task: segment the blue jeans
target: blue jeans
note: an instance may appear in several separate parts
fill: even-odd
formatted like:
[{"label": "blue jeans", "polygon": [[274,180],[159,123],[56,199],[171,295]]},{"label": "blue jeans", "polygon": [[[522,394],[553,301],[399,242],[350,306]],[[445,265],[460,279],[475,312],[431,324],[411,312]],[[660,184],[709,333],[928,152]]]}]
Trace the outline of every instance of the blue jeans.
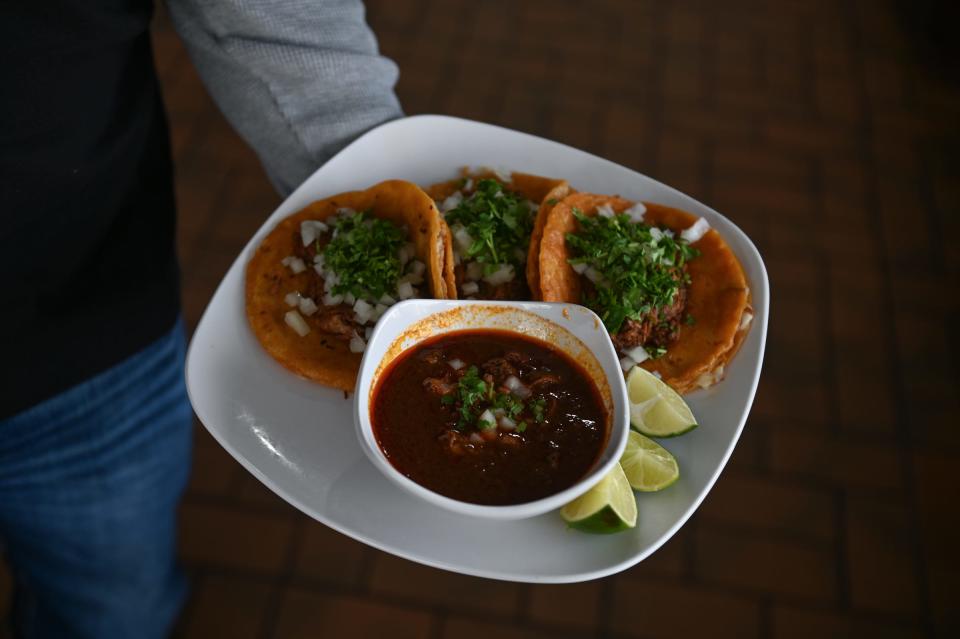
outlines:
[{"label": "blue jeans", "polygon": [[183,381],[184,335],[180,322],[166,336],[118,365],[65,392],[0,423],[0,542],[16,579],[13,612],[15,636],[26,638],[150,638],[166,636],[186,596],[186,582],[176,565],[176,509],[187,480],[190,464],[192,416]]}]

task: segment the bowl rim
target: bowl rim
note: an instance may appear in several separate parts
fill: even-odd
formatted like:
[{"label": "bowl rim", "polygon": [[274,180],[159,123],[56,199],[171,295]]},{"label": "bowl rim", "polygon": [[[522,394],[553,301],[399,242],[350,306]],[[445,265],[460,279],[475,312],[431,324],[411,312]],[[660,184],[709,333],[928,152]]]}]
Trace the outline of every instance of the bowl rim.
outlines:
[{"label": "bowl rim", "polygon": [[[625,381],[613,345],[598,316],[588,308],[570,303],[514,301],[413,299],[393,304],[377,323],[362,359],[354,400],[354,422],[359,443],[366,456],[388,479],[419,498],[440,507],[457,513],[490,519],[511,520],[533,517],[558,509],[590,490],[618,463],[626,445],[629,428],[629,405]],[[571,486],[542,498],[524,503],[507,505],[485,505],[462,501],[437,493],[404,475],[390,463],[377,443],[369,413],[370,384],[395,341],[403,336],[405,330],[417,322],[467,306],[503,307],[531,314],[555,325],[580,343],[597,361],[608,386],[613,410],[610,419],[610,431],[605,445],[597,459],[603,460]],[[563,326],[545,314],[544,310],[561,308],[576,309],[583,319]],[[576,329],[591,326],[605,337],[601,351],[590,347]],[[418,336],[395,357],[438,333]],[[372,356],[373,346],[387,339],[382,355]],[[418,313],[407,313],[407,308],[431,309],[422,315]],[[520,330],[491,327],[497,330],[507,330],[539,339]],[[397,333],[385,338],[388,329]],[[475,329],[455,329],[441,333]],[[611,380],[610,370],[618,371]],[[561,348],[568,356],[573,357],[566,349]],[[392,326],[402,321],[400,328]],[[575,315],[568,312],[564,317]]]}]

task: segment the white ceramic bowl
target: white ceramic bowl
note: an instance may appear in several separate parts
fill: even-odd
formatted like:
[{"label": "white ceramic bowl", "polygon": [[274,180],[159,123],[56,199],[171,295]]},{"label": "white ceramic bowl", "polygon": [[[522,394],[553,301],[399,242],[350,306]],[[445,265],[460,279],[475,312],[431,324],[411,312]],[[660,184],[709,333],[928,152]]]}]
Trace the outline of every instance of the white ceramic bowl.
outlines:
[{"label": "white ceramic bowl", "polygon": [[[373,464],[389,479],[416,496],[438,506],[462,514],[500,520],[528,518],[559,508],[589,490],[617,463],[625,448],[629,427],[628,401],[624,378],[614,348],[602,323],[592,311],[579,305],[532,302],[505,302],[426,300],[410,300],[394,305],[382,316],[369,340],[361,365],[355,396],[355,423],[361,447]],[[389,461],[377,443],[370,417],[370,400],[380,375],[397,356],[428,338],[448,332],[482,328],[507,330],[548,342],[581,364],[596,384],[607,412],[611,417],[609,432],[605,447],[589,473],[569,488],[538,500],[514,505],[494,506],[464,502],[442,495],[420,485],[398,471]]]}]

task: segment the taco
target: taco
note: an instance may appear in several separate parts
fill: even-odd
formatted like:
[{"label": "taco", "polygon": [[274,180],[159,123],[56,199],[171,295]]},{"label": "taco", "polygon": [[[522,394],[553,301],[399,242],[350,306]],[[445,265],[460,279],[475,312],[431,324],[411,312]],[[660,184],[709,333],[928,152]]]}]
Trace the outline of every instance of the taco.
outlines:
[{"label": "taco", "polygon": [[417,185],[392,179],[362,191],[348,192],[315,202],[281,221],[265,238],[246,267],[246,311],[251,327],[266,351],[291,371],[323,384],[348,391],[353,390],[364,346],[377,319],[392,304],[402,299],[422,297],[448,298],[455,292],[452,270],[445,268],[451,248],[450,236],[433,202]]},{"label": "taco", "polygon": [[453,236],[453,251],[450,265],[455,274],[456,288],[458,298],[497,300],[534,300],[533,292],[539,290],[539,274],[536,256],[539,252],[539,239],[551,208],[571,191],[567,181],[526,174],[483,171],[472,173],[464,171],[462,178],[427,187],[426,191],[436,202]]},{"label": "taco", "polygon": [[553,208],[546,223],[538,257],[542,300],[583,303],[601,317],[617,349],[625,370],[637,363],[658,374],[680,393],[714,384],[722,377],[724,366],[737,349],[752,319],[747,282],[740,264],[720,235],[703,220],[683,211],[651,203],[636,203],[614,196],[579,193],[567,197]]}]

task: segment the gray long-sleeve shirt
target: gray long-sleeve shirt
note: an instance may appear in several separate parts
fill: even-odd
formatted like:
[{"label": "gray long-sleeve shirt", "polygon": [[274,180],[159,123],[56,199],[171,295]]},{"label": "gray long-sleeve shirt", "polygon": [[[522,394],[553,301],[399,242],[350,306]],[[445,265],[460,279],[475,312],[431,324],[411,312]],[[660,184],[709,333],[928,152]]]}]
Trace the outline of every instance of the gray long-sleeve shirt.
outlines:
[{"label": "gray long-sleeve shirt", "polygon": [[167,0],[172,21],[213,99],[242,138],[255,149],[271,180],[282,194],[290,192],[331,156],[364,131],[403,114],[393,90],[399,73],[395,63],[379,54],[376,39],[366,23],[364,5],[358,0]]}]

